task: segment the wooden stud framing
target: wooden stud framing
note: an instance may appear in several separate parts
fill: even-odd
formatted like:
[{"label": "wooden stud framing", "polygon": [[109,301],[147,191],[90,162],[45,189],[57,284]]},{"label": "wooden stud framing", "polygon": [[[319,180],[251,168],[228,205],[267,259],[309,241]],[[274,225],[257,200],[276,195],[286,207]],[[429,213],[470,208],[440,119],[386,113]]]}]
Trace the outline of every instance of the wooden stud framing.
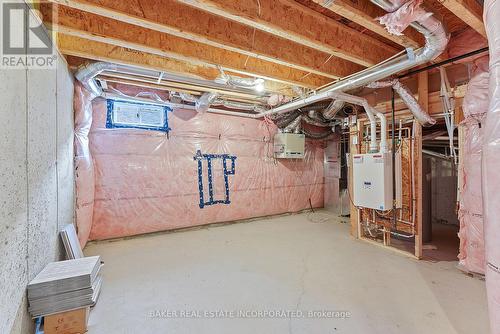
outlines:
[{"label": "wooden stud framing", "polygon": [[475,0],[440,0],[440,3],[453,13],[468,25],[484,37],[487,37],[482,17],[483,13],[483,7]]},{"label": "wooden stud framing", "polygon": [[[416,122],[414,127],[415,131],[414,135],[414,164],[415,171],[414,176],[416,201],[415,205],[416,215],[416,221],[414,222],[416,227],[415,244],[415,256],[420,259],[422,256],[423,247],[422,246],[422,221],[423,213],[422,190],[422,126],[417,122]],[[424,111],[428,111],[429,107],[428,84],[428,72],[422,72],[418,74],[418,102]]]},{"label": "wooden stud framing", "polygon": [[52,2],[90,13],[168,34],[215,47],[297,69],[335,79],[360,71],[363,67],[357,64],[335,57],[330,58],[328,54],[306,46],[284,39],[227,19],[179,3],[173,0],[164,0],[161,6],[157,6],[152,0],[146,0],[126,2],[113,0],[51,0]]},{"label": "wooden stud framing", "polygon": [[145,53],[153,54],[197,65],[202,65],[210,67],[215,67],[219,65],[225,70],[248,76],[255,76],[290,84],[313,88],[317,87],[329,82],[328,78],[258,59],[252,57],[248,58],[242,54],[220,49],[159,32],[117,21],[108,19],[100,16],[75,10],[67,7],[59,6],[59,15],[55,18],[51,17],[52,12],[41,10],[46,14],[46,19],[54,29],[61,33],[90,40],[136,50]]},{"label": "wooden stud framing", "polygon": [[405,47],[418,47],[424,43],[423,37],[417,32],[411,28],[406,29],[403,36],[398,36],[390,33],[380,24],[375,19],[387,13],[384,10],[367,1],[337,0],[334,1],[312,0],[316,3],[366,28],[385,38]]},{"label": "wooden stud framing", "polygon": [[219,71],[214,67],[209,67],[201,65],[195,65],[188,63],[151,54],[147,54],[139,51],[123,47],[119,47],[112,45],[85,39],[78,37],[59,33],[57,36],[58,49],[62,54],[99,61],[103,61],[125,65],[135,65],[140,67],[152,69],[160,71],[166,71],[174,73],[191,75],[209,80],[213,80],[219,75]]},{"label": "wooden stud framing", "polygon": [[[461,121],[463,116],[461,109],[463,99],[467,85],[460,85],[452,89],[453,96],[455,99],[455,103],[456,107],[455,112],[456,119],[455,120],[455,124],[459,124]],[[431,115],[440,114],[443,112],[442,107],[442,103],[439,90],[428,94],[428,113]],[[400,98],[396,98],[395,103],[395,107],[396,115],[398,116],[406,114],[410,115],[410,113],[407,106]],[[378,111],[385,113],[390,113],[392,109],[391,101],[385,101],[377,104],[373,107]]]},{"label": "wooden stud framing", "polygon": [[289,40],[365,66],[370,66],[380,62],[395,54],[398,50],[369,36],[363,34],[296,2],[289,0],[230,1],[226,0],[178,0],[178,1],[200,9],[275,35]]},{"label": "wooden stud framing", "polygon": [[[209,67],[187,63],[159,56],[153,54],[149,54],[130,49],[93,41],[69,35],[58,34],[57,39],[58,47],[61,53],[67,56],[89,59],[97,61],[102,61],[126,65],[139,66],[137,67],[169,72],[201,78],[209,80],[213,80],[221,73],[214,67]],[[286,86],[269,81],[266,84],[266,89],[284,94],[290,94]],[[74,59],[72,65],[78,66],[81,62],[76,63]]]},{"label": "wooden stud framing", "polygon": [[[362,135],[361,131],[361,121],[357,120],[355,124],[353,124],[349,127],[350,131],[349,140],[350,145],[348,167],[349,167],[348,174],[348,189],[351,200],[353,195],[353,172],[352,168],[353,160],[353,154],[357,154],[361,151],[359,149]],[[358,214],[358,210],[351,201],[350,206],[350,212],[351,234],[354,238],[359,238]]]}]

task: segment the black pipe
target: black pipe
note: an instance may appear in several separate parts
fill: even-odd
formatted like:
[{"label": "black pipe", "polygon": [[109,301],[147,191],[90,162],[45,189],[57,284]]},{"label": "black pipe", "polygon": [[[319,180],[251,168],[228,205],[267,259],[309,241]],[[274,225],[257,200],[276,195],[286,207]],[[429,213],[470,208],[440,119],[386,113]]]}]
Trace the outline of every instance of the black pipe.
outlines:
[{"label": "black pipe", "polygon": [[465,54],[448,59],[434,64],[432,64],[423,68],[413,70],[399,76],[397,77],[400,79],[404,78],[426,71],[457,61],[463,59],[474,56],[481,53],[488,51],[489,51],[489,47],[485,47]]}]

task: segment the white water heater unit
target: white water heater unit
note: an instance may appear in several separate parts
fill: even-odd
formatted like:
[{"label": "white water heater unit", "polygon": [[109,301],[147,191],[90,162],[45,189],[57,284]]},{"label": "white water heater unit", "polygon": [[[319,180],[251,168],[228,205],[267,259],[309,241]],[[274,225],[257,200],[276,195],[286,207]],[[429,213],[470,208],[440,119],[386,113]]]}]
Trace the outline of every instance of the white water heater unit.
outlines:
[{"label": "white water heater unit", "polygon": [[[391,151],[386,153],[360,154],[353,155],[353,201],[355,205],[359,207],[375,209],[385,211],[393,208],[392,155]],[[396,154],[396,207],[400,209],[401,205],[401,155],[398,151]]]}]

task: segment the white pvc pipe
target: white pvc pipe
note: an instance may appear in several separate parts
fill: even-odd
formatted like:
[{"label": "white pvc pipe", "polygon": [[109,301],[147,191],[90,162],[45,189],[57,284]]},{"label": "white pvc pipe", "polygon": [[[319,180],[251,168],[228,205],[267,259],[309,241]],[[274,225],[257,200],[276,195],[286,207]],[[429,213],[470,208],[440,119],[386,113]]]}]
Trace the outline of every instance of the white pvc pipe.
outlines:
[{"label": "white pvc pipe", "polygon": [[[330,96],[335,99],[339,100],[364,107],[365,110],[370,122],[370,136],[369,151],[373,153],[377,152],[376,124],[376,115],[381,121],[381,129],[382,133],[386,133],[386,121],[385,116],[374,109],[368,102],[365,98],[360,97],[344,93],[336,92],[330,92]],[[386,152],[387,148],[386,138],[383,134],[381,137],[381,151],[384,149]]]},{"label": "white pvc pipe", "polygon": [[369,152],[374,152],[374,154],[377,150],[376,128],[376,121],[375,114],[377,114],[373,111],[371,106],[367,106],[366,108],[365,106],[365,110],[370,122],[370,137]]},{"label": "white pvc pipe", "polygon": [[[381,132],[380,151],[382,153],[384,153],[388,151],[386,134],[387,136],[387,122],[385,116],[385,115],[380,112],[376,111],[376,115],[379,119],[381,124]],[[395,150],[395,147],[391,149]]]}]

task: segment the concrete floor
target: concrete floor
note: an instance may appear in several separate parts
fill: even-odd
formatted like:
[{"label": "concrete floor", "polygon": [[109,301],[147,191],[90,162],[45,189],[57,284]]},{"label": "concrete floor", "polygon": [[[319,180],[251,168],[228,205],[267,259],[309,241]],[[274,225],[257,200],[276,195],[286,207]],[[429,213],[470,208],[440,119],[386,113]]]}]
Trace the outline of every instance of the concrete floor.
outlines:
[{"label": "concrete floor", "polygon": [[[370,244],[352,239],[349,235],[349,226],[333,219],[326,222],[310,222],[323,220],[324,213],[303,214],[176,233],[146,236],[120,241],[91,244],[85,250],[86,255],[101,255],[105,263],[104,274],[105,280],[101,296],[89,319],[89,334],[138,333],[229,333],[300,333],[306,334],[322,333],[427,333],[489,333],[484,282],[464,275],[455,268],[456,262],[420,262]],[[308,311],[350,311],[349,318],[337,318],[334,312],[311,315]],[[278,311],[282,314],[264,315],[263,311]],[[290,317],[288,311],[302,310],[303,318],[298,311]]]}]

